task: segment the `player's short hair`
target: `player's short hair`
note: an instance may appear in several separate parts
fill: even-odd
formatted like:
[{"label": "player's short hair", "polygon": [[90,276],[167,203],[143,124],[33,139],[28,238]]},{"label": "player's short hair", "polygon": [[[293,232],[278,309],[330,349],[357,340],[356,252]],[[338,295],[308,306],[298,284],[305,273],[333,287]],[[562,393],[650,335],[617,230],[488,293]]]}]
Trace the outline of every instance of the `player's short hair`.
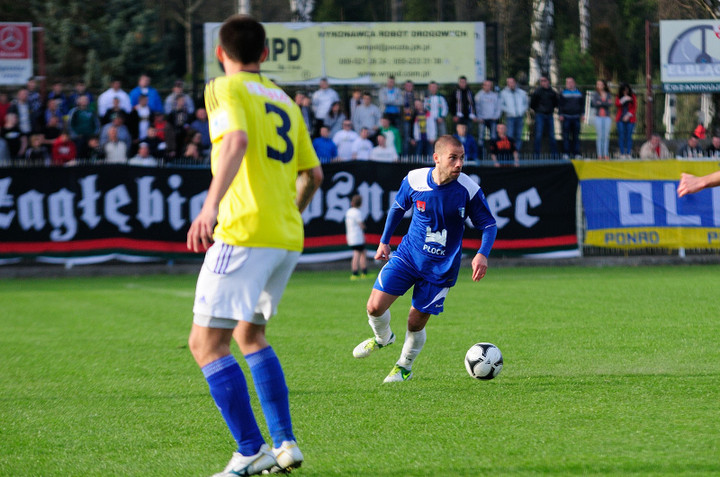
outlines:
[{"label": "player's short hair", "polygon": [[434,146],[434,152],[439,153],[447,147],[449,146],[458,147],[463,147],[463,146],[459,139],[451,135],[446,134],[437,139]]},{"label": "player's short hair", "polygon": [[250,16],[237,14],[232,16],[225,20],[219,31],[219,44],[229,58],[240,63],[247,64],[259,62],[265,47],[266,36],[264,27],[256,20]]},{"label": "player's short hair", "polygon": [[362,204],[362,196],[358,194],[355,194],[351,199],[351,206],[356,208],[361,206]]}]

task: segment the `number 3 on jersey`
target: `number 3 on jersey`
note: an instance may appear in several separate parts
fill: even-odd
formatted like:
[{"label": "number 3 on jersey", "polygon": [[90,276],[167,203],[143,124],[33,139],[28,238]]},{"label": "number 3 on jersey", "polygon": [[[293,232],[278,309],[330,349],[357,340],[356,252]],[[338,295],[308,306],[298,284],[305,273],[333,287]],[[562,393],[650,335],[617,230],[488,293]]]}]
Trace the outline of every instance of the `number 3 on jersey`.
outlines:
[{"label": "number 3 on jersey", "polygon": [[267,156],[272,159],[281,161],[283,163],[287,163],[291,161],[294,153],[294,147],[292,141],[288,135],[291,125],[290,119],[286,111],[271,103],[265,103],[265,109],[268,114],[273,113],[279,115],[282,121],[282,124],[276,128],[277,132],[281,139],[283,139],[286,145],[285,152],[282,152],[267,145]]}]

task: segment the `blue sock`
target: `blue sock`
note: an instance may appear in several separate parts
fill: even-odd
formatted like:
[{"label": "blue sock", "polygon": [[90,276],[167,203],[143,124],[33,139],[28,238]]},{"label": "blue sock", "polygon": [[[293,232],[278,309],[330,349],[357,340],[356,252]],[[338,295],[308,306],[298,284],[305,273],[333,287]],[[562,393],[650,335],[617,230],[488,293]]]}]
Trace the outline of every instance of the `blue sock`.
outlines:
[{"label": "blue sock", "polygon": [[275,448],[280,447],[283,441],[296,440],[293,434],[289,407],[288,390],[280,363],[273,349],[269,347],[245,356],[251,372],[255,386],[270,433]]},{"label": "blue sock", "polygon": [[264,442],[250,404],[250,398],[244,374],[233,355],[227,355],[202,367],[202,371],[209,385],[210,392],[218,408],[238,446],[238,452],[246,456],[256,454]]}]

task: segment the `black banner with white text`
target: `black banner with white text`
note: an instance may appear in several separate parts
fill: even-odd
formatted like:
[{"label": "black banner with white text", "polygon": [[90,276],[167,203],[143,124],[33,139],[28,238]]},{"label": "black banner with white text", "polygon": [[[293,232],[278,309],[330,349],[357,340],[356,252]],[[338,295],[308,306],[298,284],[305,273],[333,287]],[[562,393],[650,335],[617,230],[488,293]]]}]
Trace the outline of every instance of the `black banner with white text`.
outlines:
[{"label": "black banner with white text", "polygon": [[[59,168],[0,168],[0,257],[41,256],[67,257],[119,253],[146,256],[179,257],[193,255],[185,248],[185,237],[190,223],[201,209],[211,176],[208,169],[176,168],[149,168],[122,166],[79,166]],[[575,226],[575,209],[577,178],[571,164],[526,168],[491,168],[467,166],[464,171],[481,185],[499,228],[493,255],[508,254],[512,255],[577,249]],[[383,229],[387,210],[392,203],[402,180],[409,170],[417,166],[359,161],[324,165],[325,181],[303,216],[306,226],[305,261],[320,260],[330,252],[346,251],[344,217],[352,196],[357,193],[363,197],[362,210],[366,225],[366,241],[370,250],[376,246]],[[471,251],[480,247],[481,233],[468,226],[464,247]],[[393,238],[393,244],[398,243],[409,224],[409,217],[402,221]]]}]

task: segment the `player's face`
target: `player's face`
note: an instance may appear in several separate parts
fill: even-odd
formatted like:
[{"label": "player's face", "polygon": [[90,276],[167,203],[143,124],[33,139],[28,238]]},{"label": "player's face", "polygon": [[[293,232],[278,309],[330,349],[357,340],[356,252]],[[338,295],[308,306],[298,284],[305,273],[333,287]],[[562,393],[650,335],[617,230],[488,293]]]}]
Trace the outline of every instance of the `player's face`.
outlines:
[{"label": "player's face", "polygon": [[464,162],[465,155],[463,146],[446,145],[434,154],[433,158],[436,165],[438,184],[444,184],[457,179],[461,173]]}]

